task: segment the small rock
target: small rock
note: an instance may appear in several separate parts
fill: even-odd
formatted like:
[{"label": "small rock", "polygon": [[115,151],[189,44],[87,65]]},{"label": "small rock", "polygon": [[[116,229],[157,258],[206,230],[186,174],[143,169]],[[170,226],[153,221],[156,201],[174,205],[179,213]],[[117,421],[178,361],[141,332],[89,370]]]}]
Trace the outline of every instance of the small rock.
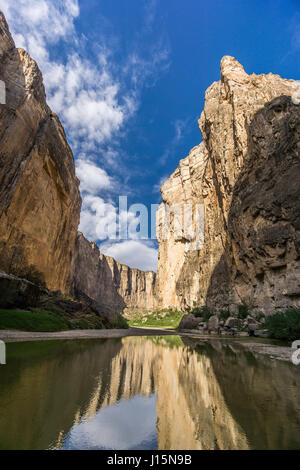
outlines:
[{"label": "small rock", "polygon": [[228,328],[236,328],[238,323],[238,319],[233,317],[229,317],[226,321],[225,326]]},{"label": "small rock", "polygon": [[266,330],[260,329],[262,330],[257,330],[255,331],[255,335],[256,337],[267,338],[268,336],[268,330]]}]

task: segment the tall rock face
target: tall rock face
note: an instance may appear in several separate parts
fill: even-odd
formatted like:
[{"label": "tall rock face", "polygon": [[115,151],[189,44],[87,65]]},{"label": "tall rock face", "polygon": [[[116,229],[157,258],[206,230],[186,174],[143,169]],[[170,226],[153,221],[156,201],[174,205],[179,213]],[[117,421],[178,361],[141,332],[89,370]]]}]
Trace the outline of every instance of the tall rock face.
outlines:
[{"label": "tall rock face", "polygon": [[79,182],[76,177],[73,154],[67,142],[64,130],[58,118],[48,107],[41,73],[37,65],[23,49],[16,49],[4,17],[0,11],[0,78],[6,85],[6,105],[0,105],[0,268],[6,272],[27,277],[40,275],[50,290],[59,290],[64,293],[70,293],[73,282],[75,243],[80,214],[81,202],[79,190]]},{"label": "tall rock face", "polygon": [[124,312],[129,316],[136,310],[150,310],[156,307],[157,303],[155,291],[155,286],[156,274],[150,271],[144,272],[119,263],[112,258],[101,253],[96,244],[87,240],[79,231],[76,241],[76,255],[75,266],[74,289],[76,297],[87,302],[95,302],[96,308],[108,317],[115,317]]},{"label": "tall rock face", "polygon": [[158,288],[162,306],[174,305],[183,308],[192,305],[194,301],[216,311],[228,307],[234,311],[239,304],[246,304],[255,310],[270,313],[282,308],[300,306],[300,106],[293,103],[291,96],[295,90],[295,82],[272,74],[264,75],[247,75],[242,66],[232,57],[223,57],[221,64],[221,81],[213,84],[206,92],[205,107],[199,122],[204,142],[192,150],[188,157],[181,161],[179,167],[161,188],[163,202],[169,205],[202,204],[204,209],[204,246],[194,246],[186,236],[177,234],[173,217],[169,238],[163,237],[163,205],[158,213],[159,265],[158,274],[159,283]]}]

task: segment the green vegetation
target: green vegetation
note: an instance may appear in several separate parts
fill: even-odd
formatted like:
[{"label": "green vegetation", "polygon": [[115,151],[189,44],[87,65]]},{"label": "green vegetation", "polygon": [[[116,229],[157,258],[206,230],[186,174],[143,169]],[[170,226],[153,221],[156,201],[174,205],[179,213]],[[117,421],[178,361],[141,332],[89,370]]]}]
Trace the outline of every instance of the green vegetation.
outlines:
[{"label": "green vegetation", "polygon": [[210,312],[206,306],[198,307],[195,305],[195,301],[194,303],[194,307],[187,313],[193,314],[194,316],[199,318],[199,317],[203,318],[204,323],[205,322],[208,321],[211,316],[213,316],[213,313]]},{"label": "green vegetation", "polygon": [[265,327],[268,331],[270,337],[275,339],[292,341],[300,339],[300,308],[293,308],[285,311],[276,313],[266,319]]},{"label": "green vegetation", "polygon": [[154,345],[160,346],[167,347],[170,349],[176,349],[180,347],[184,347],[184,344],[180,336],[150,336],[146,338],[156,344]]},{"label": "green vegetation", "polygon": [[242,319],[246,319],[249,314],[249,307],[246,305],[243,304],[238,306],[238,318],[244,320]]},{"label": "green vegetation", "polygon": [[0,310],[0,329],[5,330],[9,329],[14,330],[43,332],[50,331],[60,331],[68,329],[68,324],[61,318],[45,313],[40,313],[28,311],[12,310]]},{"label": "green vegetation", "polygon": [[226,321],[231,315],[230,311],[228,309],[226,310],[222,310],[219,314],[219,319],[223,321]]},{"label": "green vegetation", "polygon": [[169,328],[177,328],[184,314],[176,309],[169,308],[169,309],[156,310],[153,313],[145,314],[135,318],[129,322],[129,325],[133,327],[142,327],[140,326],[149,327],[154,327],[160,328],[158,327]]},{"label": "green vegetation", "polygon": [[127,320],[123,317],[121,317],[121,316],[114,320],[110,320],[111,325],[110,328],[115,329],[128,329],[129,327]]},{"label": "green vegetation", "polygon": [[49,332],[70,330],[77,329],[103,329],[104,327],[101,318],[95,314],[91,313],[86,314],[80,313],[73,315],[68,315],[58,307],[50,310],[34,308],[29,311],[19,310],[0,309],[0,330],[15,330],[37,332]]}]

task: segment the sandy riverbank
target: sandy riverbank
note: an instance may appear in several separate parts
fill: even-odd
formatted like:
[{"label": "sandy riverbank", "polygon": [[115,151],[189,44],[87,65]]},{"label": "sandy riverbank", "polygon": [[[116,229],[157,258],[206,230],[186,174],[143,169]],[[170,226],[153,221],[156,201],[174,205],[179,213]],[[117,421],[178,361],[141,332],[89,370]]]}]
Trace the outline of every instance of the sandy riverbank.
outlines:
[{"label": "sandy riverbank", "polygon": [[131,328],[127,329],[114,329],[92,330],[75,330],[56,332],[29,332],[10,330],[0,330],[0,340],[7,342],[39,341],[44,340],[71,339],[85,339],[118,338],[133,336],[173,335],[178,333],[169,330],[144,328]]}]

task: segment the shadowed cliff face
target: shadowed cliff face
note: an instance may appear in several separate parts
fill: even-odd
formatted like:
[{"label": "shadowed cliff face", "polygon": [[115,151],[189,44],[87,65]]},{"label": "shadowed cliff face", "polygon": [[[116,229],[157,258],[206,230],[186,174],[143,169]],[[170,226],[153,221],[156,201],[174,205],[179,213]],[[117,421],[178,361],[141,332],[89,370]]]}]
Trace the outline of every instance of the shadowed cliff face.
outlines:
[{"label": "shadowed cliff face", "polygon": [[221,64],[221,82],[213,83],[206,93],[205,106],[199,122],[204,141],[192,150],[187,158],[181,161],[179,167],[161,188],[163,201],[171,206],[175,204],[203,204],[205,215],[205,240],[202,249],[186,251],[186,239],[175,239],[174,227],[171,226],[171,236],[169,240],[159,240],[158,292],[163,306],[174,305],[180,308],[193,305],[194,300],[201,305],[207,305],[212,311],[228,307],[235,312],[237,304],[245,303],[255,309],[269,313],[277,309],[299,305],[299,215],[300,209],[299,186],[299,120],[300,108],[292,103],[295,82],[275,75],[247,75],[242,66],[232,57],[223,57]]},{"label": "shadowed cliff face", "polygon": [[255,309],[263,308],[266,313],[279,309],[300,305],[300,131],[300,107],[293,104],[290,97],[282,96],[273,100],[256,113],[248,129],[248,154],[234,188],[227,224],[228,237],[222,257],[211,277],[206,303],[213,308],[222,303],[226,305],[235,302],[243,302]]},{"label": "shadowed cliff face", "polygon": [[72,449],[129,449],[144,448],[146,444],[152,449],[297,449],[300,445],[300,419],[299,374],[292,364],[254,356],[235,343],[226,344],[216,340],[205,342],[184,337],[184,344],[179,337],[125,338],[121,340],[81,341],[69,341],[8,344],[7,365],[0,369],[0,448],[39,449],[53,448]]},{"label": "shadowed cliff face", "polygon": [[47,106],[42,77],[37,65],[23,49],[16,49],[4,18],[0,12],[0,78],[6,85],[6,105],[0,105],[0,270],[26,277],[33,270],[40,274],[49,289],[70,293],[73,280],[75,239],[80,216],[81,200],[75,170],[73,154],[66,140],[66,136],[58,118]]}]

